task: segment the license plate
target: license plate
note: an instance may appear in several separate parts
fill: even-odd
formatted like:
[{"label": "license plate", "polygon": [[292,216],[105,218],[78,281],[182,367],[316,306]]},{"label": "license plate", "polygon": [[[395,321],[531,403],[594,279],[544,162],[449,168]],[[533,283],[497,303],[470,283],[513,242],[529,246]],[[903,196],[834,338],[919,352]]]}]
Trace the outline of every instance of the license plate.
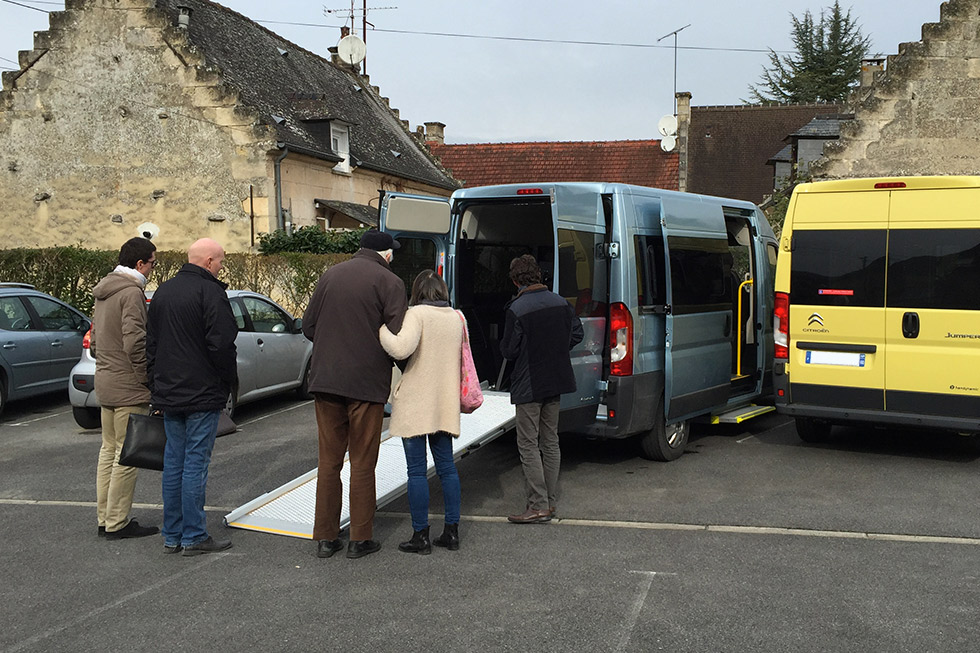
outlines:
[{"label": "license plate", "polygon": [[864,367],[866,360],[866,354],[862,353],[816,351],[807,351],[805,354],[805,361],[807,364],[828,365],[858,367]]}]

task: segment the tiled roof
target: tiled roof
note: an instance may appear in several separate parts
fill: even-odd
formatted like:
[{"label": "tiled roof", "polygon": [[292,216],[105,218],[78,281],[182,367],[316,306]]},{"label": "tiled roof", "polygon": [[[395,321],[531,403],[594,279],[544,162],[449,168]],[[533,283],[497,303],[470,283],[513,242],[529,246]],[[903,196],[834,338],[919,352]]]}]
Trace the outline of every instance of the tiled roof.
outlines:
[{"label": "tiled roof", "polygon": [[692,192],[740,199],[760,203],[765,195],[773,193],[773,169],[767,163],[775,152],[780,152],[788,136],[808,123],[816,116],[838,113],[843,107],[833,104],[811,104],[807,105],[754,105],[707,107],[692,107],[688,139],[688,190]]},{"label": "tiled roof", "polygon": [[525,182],[594,181],[626,183],[674,190],[678,188],[678,152],[664,153],[658,140],[637,140],[631,141],[488,143],[484,144],[445,144],[429,143],[431,152],[440,158],[444,167],[467,187]]},{"label": "tiled roof", "polygon": [[853,119],[853,114],[849,114],[843,115],[836,114],[832,115],[823,115],[815,117],[808,123],[790,135],[801,138],[834,139],[839,138],[840,132],[840,120]]},{"label": "tiled roof", "polygon": [[316,199],[315,201],[333,210],[343,214],[362,223],[377,227],[378,225],[378,212],[377,208],[344,201],[320,199]]},{"label": "tiled roof", "polygon": [[240,14],[208,0],[157,0],[157,5],[176,26],[179,5],[192,9],[188,30],[189,41],[202,53],[208,65],[219,70],[223,81],[238,91],[242,102],[261,116],[262,121],[276,129],[278,140],[288,145],[329,155],[333,154],[326,119],[339,119],[350,125],[350,151],[352,165],[448,189],[457,188],[453,179],[434,162],[393,113],[360,76],[294,44]]}]

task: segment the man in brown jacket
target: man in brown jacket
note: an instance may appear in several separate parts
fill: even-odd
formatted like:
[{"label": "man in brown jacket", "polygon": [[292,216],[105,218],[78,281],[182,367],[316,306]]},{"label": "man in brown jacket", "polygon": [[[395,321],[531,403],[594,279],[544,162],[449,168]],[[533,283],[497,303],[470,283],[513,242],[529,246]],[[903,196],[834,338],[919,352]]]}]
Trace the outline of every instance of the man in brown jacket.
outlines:
[{"label": "man in brown jacket", "polygon": [[147,239],[136,236],[122,245],[119,256],[119,265],[93,288],[95,303],[90,344],[92,354],[96,360],[95,384],[101,405],[102,441],[97,468],[97,500],[98,534],[109,539],[137,538],[159,533],[159,528],[141,526],[129,516],[137,477],[137,468],[119,465],[118,460],[125,438],[129,416],[134,413],[145,414],[149,412],[150,393],[147,384],[145,339],[147,312],[144,290],[146,279],[155,265],[155,246]]},{"label": "man in brown jacket", "polygon": [[408,306],[404,283],[389,268],[394,252],[400,245],[388,234],[371,229],[362,236],[359,251],[349,260],[329,268],[320,278],[303,318],[303,333],[314,343],[309,388],[314,395],[319,444],[317,488],[313,537],[317,542],[317,556],[328,558],[344,547],[338,535],[343,489],[340,477],[346,451],[350,451],[350,540],[346,557],[357,558],[379,551],[382,545],[373,540],[373,519],[376,507],[375,469],[378,457],[385,403],[390,392],[392,361],[381,347],[378,332],[383,324],[394,334],[400,330]]}]

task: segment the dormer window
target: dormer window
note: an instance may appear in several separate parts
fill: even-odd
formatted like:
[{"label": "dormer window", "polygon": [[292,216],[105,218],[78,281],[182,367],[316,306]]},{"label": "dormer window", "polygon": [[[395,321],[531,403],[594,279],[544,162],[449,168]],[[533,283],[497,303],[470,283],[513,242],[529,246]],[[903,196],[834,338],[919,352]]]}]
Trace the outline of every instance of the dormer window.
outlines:
[{"label": "dormer window", "polygon": [[333,167],[334,172],[349,173],[351,169],[350,158],[350,130],[349,125],[341,121],[333,120],[330,124],[331,148],[335,154],[336,154],[344,159]]}]

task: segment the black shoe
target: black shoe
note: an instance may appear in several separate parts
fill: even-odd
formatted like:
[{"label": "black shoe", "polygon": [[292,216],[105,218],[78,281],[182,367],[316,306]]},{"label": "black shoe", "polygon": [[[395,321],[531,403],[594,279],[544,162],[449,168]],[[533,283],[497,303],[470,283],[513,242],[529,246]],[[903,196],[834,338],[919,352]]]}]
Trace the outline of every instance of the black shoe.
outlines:
[{"label": "black shoe", "polygon": [[417,553],[423,555],[427,555],[431,554],[431,545],[429,537],[429,528],[428,526],[423,529],[418,531],[414,531],[412,538],[408,541],[400,543],[398,547],[400,551],[408,553]]},{"label": "black shoe", "polygon": [[174,545],[166,545],[165,543],[164,550],[164,554],[174,554],[181,553],[183,548],[180,544]]},{"label": "black shoe", "polygon": [[222,551],[231,547],[232,543],[230,539],[226,540],[215,540],[210,536],[205,540],[183,548],[182,556],[193,556]]},{"label": "black shoe", "polygon": [[381,549],[381,544],[378,542],[373,540],[355,541],[353,540],[349,542],[346,557],[350,559],[359,558],[376,552]]},{"label": "black shoe", "polygon": [[159,527],[142,527],[134,518],[124,527],[118,531],[110,532],[106,532],[105,536],[107,540],[114,540],[132,538],[138,538],[153,535],[159,533]]},{"label": "black shoe", "polygon": [[431,541],[435,546],[444,547],[451,551],[455,551],[459,549],[458,523],[456,524],[449,524],[445,524],[443,534]]},{"label": "black shoe", "polygon": [[339,538],[334,540],[319,540],[317,544],[317,557],[322,558],[329,558],[343,548],[343,543]]},{"label": "black shoe", "polygon": [[98,530],[97,533],[98,537],[105,537],[106,533],[105,526],[98,526]]}]

